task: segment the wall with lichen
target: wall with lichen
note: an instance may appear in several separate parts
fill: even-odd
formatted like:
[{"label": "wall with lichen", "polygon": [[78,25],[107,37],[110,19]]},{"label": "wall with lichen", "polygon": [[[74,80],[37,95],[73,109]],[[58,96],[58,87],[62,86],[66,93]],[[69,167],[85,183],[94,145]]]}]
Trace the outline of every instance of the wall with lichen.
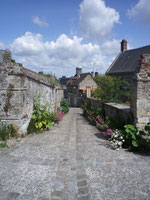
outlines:
[{"label": "wall with lichen", "polygon": [[63,90],[49,83],[49,80],[44,77],[41,78],[37,73],[33,72],[22,67],[22,65],[17,63],[13,63],[7,62],[9,63],[4,63],[0,64],[0,120],[7,120],[11,122],[16,124],[19,128],[20,133],[26,133],[29,122],[32,116],[34,97],[35,97],[39,94],[40,95],[41,103],[44,104],[49,104],[50,106],[49,108],[51,112],[55,110],[60,106],[60,102],[63,97]]},{"label": "wall with lichen", "polygon": [[150,54],[144,54],[141,56],[141,60],[139,62],[139,72],[136,74],[135,75],[132,82],[131,95],[131,112],[133,113],[134,119],[134,123],[137,127],[142,128],[149,122],[150,122]]}]

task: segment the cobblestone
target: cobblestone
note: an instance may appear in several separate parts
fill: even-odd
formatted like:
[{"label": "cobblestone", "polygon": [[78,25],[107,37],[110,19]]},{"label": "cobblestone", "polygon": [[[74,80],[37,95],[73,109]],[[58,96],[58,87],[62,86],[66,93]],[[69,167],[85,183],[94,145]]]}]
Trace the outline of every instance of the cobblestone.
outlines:
[{"label": "cobblestone", "polygon": [[82,116],[82,112],[80,109],[72,108],[67,115],[64,116],[63,120],[49,131],[38,135],[30,135],[23,140],[23,142],[19,143],[15,146],[4,150],[0,150],[0,200],[67,200],[150,200],[150,155],[135,154],[123,149],[119,151],[116,151],[109,148],[108,141],[103,138],[96,128],[90,125]]}]

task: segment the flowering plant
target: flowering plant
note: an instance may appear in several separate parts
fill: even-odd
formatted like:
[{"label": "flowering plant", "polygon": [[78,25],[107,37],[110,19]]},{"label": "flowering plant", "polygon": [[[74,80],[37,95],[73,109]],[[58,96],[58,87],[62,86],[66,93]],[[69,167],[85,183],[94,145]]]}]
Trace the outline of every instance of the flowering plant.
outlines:
[{"label": "flowering plant", "polygon": [[125,141],[123,137],[117,128],[111,135],[110,140],[109,138],[110,142],[110,145],[111,143],[112,147],[119,150],[121,147],[122,149],[122,146]]},{"label": "flowering plant", "polygon": [[87,117],[91,124],[95,125],[101,132],[102,134],[106,136],[106,135],[109,136],[112,134],[112,131],[109,127],[104,121],[100,115],[101,114],[97,114],[93,112],[90,110],[87,111],[88,116]]},{"label": "flowering plant", "polygon": [[57,114],[59,121],[62,120],[62,119],[64,115],[64,114],[65,113],[61,112]]}]

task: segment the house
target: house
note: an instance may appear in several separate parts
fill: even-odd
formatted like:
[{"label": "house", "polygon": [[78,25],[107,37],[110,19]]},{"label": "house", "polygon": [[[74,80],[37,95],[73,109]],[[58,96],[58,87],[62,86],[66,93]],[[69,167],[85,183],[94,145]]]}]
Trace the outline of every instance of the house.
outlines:
[{"label": "house", "polygon": [[150,45],[134,49],[128,50],[127,49],[127,42],[126,40],[122,40],[121,45],[121,51],[114,61],[112,63],[106,72],[107,75],[113,76],[117,76],[122,77],[122,78],[130,83],[133,77],[133,75],[139,71],[139,60],[141,59],[141,55],[144,54],[150,54]]},{"label": "house", "polygon": [[62,85],[64,93],[64,97],[67,101],[68,98],[67,89],[67,81],[70,79],[65,76],[61,76],[63,77],[59,78],[60,84]]},{"label": "house", "polygon": [[77,107],[81,105],[82,99],[84,96],[89,97],[91,96],[91,92],[95,90],[97,87],[97,85],[95,81],[93,80],[92,75],[91,73],[82,73],[82,69],[80,68],[76,68],[76,75],[70,78],[67,83],[68,99],[69,104],[70,106]]}]

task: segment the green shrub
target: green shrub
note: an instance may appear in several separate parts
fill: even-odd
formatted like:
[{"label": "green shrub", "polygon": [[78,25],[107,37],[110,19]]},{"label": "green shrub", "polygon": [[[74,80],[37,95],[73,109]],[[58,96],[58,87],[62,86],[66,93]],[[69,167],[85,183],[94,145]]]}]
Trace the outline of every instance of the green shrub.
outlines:
[{"label": "green shrub", "polygon": [[67,113],[69,110],[69,106],[66,100],[62,99],[60,103],[61,110],[63,113]]},{"label": "green shrub", "polygon": [[93,116],[95,114],[96,116],[96,114],[92,105],[91,106],[91,102],[89,100],[85,100],[82,105],[83,114],[86,118],[88,115],[90,110],[90,113],[91,111]]},{"label": "green shrub", "polygon": [[125,144],[124,142],[125,147],[128,147],[130,150],[143,151],[141,152],[148,151],[150,150],[150,123],[148,123],[143,130],[139,130],[132,125],[128,125],[124,126],[124,131],[122,131],[123,136],[125,140]]},{"label": "green shrub", "polygon": [[7,126],[2,126],[0,129],[0,140],[7,142],[5,141],[8,139],[9,139],[10,132],[10,128]]},{"label": "green shrub", "polygon": [[58,123],[59,119],[57,113],[55,112],[53,112],[49,114],[49,119],[51,122],[52,123]]},{"label": "green shrub", "polygon": [[125,146],[128,147],[130,148],[128,149],[134,150],[139,148],[139,144],[138,140],[137,135],[138,130],[132,125],[128,124],[130,125],[125,125],[124,128],[123,134],[125,141]]},{"label": "green shrub", "polygon": [[106,120],[105,118],[107,124],[113,129],[117,129],[122,130],[124,128],[125,124],[120,118],[120,120],[110,117],[106,116]]},{"label": "green shrub", "polygon": [[144,130],[141,130],[139,131],[137,136],[139,141],[139,144],[141,151],[150,151],[150,123],[149,123],[145,126]]},{"label": "green shrub", "polygon": [[42,105],[40,102],[40,95],[37,95],[34,100],[34,108],[32,117],[27,130],[28,133],[34,133],[32,132],[38,133],[45,130],[49,130],[51,128],[52,124],[53,121],[51,121],[55,118],[55,114],[50,113],[50,112],[46,109],[50,106],[46,104],[47,105]]},{"label": "green shrub", "polygon": [[98,88],[93,92],[92,96],[97,99],[101,99],[102,101],[106,103],[107,102],[115,102],[119,103],[123,102],[123,103],[130,100],[130,87],[129,83],[125,81],[118,77],[113,77],[106,75],[98,75],[100,76],[96,76],[94,79],[98,86]]},{"label": "green shrub", "polygon": [[6,121],[1,121],[0,124],[0,140],[5,142],[5,144],[7,140],[11,137],[17,137],[17,133],[18,129],[16,125],[15,124],[11,124]]}]

